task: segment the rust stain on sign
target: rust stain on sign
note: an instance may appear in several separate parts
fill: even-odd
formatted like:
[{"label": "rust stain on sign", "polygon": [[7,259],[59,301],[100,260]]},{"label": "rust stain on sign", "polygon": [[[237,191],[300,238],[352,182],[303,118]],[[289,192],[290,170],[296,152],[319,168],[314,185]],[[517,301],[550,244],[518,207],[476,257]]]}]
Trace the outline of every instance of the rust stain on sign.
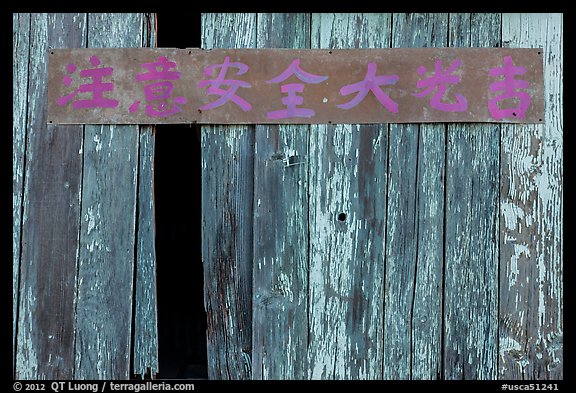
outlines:
[{"label": "rust stain on sign", "polygon": [[311,50],[277,49],[219,49],[116,48],[112,49],[54,49],[49,52],[48,95],[48,123],[53,124],[158,124],[163,123],[274,124],[463,122],[542,123],[544,118],[542,49],[494,48],[434,48]]}]

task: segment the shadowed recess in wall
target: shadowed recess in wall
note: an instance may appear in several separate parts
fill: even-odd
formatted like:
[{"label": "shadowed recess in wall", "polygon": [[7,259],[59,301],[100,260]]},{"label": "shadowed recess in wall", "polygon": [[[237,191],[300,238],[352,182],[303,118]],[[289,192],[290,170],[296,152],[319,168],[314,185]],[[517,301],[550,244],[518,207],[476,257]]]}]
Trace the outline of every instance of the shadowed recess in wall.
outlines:
[{"label": "shadowed recess in wall", "polygon": [[[200,217],[200,203],[198,189],[201,183],[200,144],[195,126],[185,125],[157,125],[156,130],[156,147],[154,165],[154,191],[156,211],[156,232],[159,351],[159,370],[158,379],[182,378],[207,379],[206,336],[206,316],[203,303],[203,272],[201,258]],[[179,48],[200,47],[200,14],[159,13],[157,17],[158,25],[158,46]]]}]

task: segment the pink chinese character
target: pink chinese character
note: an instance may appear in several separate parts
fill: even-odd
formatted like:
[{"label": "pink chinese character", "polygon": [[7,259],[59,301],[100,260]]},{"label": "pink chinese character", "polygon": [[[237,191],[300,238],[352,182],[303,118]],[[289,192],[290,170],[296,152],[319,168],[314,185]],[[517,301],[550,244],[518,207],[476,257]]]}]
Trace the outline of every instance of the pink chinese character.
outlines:
[{"label": "pink chinese character", "polygon": [[375,63],[369,63],[367,67],[367,72],[363,81],[347,85],[340,89],[340,94],[344,96],[355,92],[359,92],[352,100],[344,104],[336,105],[339,107],[345,109],[349,109],[354,107],[360,103],[366,96],[371,90],[380,103],[391,112],[396,113],[398,112],[398,104],[391,99],[388,95],[383,92],[380,86],[385,85],[391,85],[396,83],[399,79],[399,75],[384,75],[376,76],[376,69],[377,67]]},{"label": "pink chinese character", "polygon": [[[244,81],[232,79],[225,79],[227,73],[229,68],[235,68],[239,71],[235,75],[243,75],[250,69],[246,64],[238,62],[230,62],[230,58],[226,56],[223,63],[211,65],[204,69],[204,76],[211,77],[214,69],[221,68],[215,80],[202,80],[196,85],[199,87],[209,86],[206,91],[209,95],[217,95],[221,97],[217,100],[200,107],[201,111],[215,108],[223,105],[230,100],[240,107],[244,112],[251,110],[252,105],[236,94],[237,90],[241,87],[250,88],[250,84]],[[229,86],[229,89],[222,89],[221,86]]]},{"label": "pink chinese character", "polygon": [[[315,116],[315,111],[307,108],[298,108],[297,105],[303,104],[303,97],[297,95],[297,93],[302,93],[304,89],[304,84],[300,83],[294,83],[281,85],[281,93],[287,93],[286,97],[282,98],[282,103],[286,105],[287,109],[272,111],[267,113],[268,119],[278,119],[292,117],[304,117],[309,118]],[[290,76],[294,75],[303,82],[308,83],[317,84],[329,78],[326,76],[320,76],[309,73],[300,68],[300,59],[294,59],[287,69],[277,76],[266,83],[279,83],[287,80]]]},{"label": "pink chinese character", "polygon": [[[84,78],[92,78],[92,83],[82,84],[70,94],[61,97],[57,99],[57,104],[61,106],[65,106],[71,101],[80,93],[88,93],[92,96],[87,99],[76,99],[72,105],[72,109],[89,108],[113,108],[118,106],[118,101],[104,97],[104,93],[114,90],[114,84],[110,82],[103,82],[104,76],[111,76],[113,72],[113,67],[98,67],[101,63],[99,58],[95,55],[90,57],[90,63],[96,68],[80,70],[80,76]],[[74,63],[69,63],[66,68],[69,74],[73,74],[78,68]],[[73,79],[67,74],[63,79],[63,83],[67,86],[71,86]]]},{"label": "pink chinese character", "polygon": [[[497,120],[511,117],[524,118],[527,110],[531,102],[531,98],[528,93],[521,91],[516,91],[516,89],[524,89],[529,87],[529,83],[523,80],[518,80],[514,79],[514,75],[522,75],[526,73],[526,68],[519,66],[514,66],[511,56],[505,56],[503,62],[503,67],[490,68],[489,76],[504,76],[503,80],[490,84],[490,91],[494,92],[503,91],[503,93],[489,100],[488,105],[489,110],[492,116]],[[500,109],[498,102],[505,100],[510,98],[517,98],[519,101],[516,108],[512,108]]]},{"label": "pink chinese character", "polygon": [[163,56],[159,56],[155,62],[150,62],[141,64],[141,67],[146,69],[149,71],[136,75],[136,81],[161,80],[179,80],[180,76],[180,72],[176,71],[169,71],[173,68],[176,68],[177,64]]},{"label": "pink chinese character", "polygon": [[[171,81],[180,79],[180,72],[170,70],[176,68],[176,63],[168,60],[165,56],[159,56],[155,62],[141,63],[141,67],[147,69],[147,72],[136,75],[135,79],[139,82],[144,81],[159,81],[147,84],[144,88],[145,99],[148,103],[145,108],[145,113],[152,117],[166,117],[182,111],[182,108],[175,104],[184,104],[187,102],[186,98],[180,96],[176,97],[172,100],[172,94],[174,87]],[[131,113],[138,111],[141,101],[137,100],[130,106],[129,111]]]},{"label": "pink chinese character", "polygon": [[[465,97],[460,94],[455,94],[457,103],[446,103],[441,101],[445,96],[447,90],[448,84],[458,84],[461,80],[460,76],[450,74],[463,63],[459,59],[455,59],[445,71],[442,71],[442,61],[438,59],[435,63],[435,71],[433,75],[417,82],[417,88],[428,88],[419,93],[412,93],[417,97],[422,97],[432,93],[436,88],[436,91],[430,101],[432,108],[443,111],[452,112],[459,112],[467,110],[468,105]],[[420,66],[417,71],[423,77],[426,73],[426,67]]]}]

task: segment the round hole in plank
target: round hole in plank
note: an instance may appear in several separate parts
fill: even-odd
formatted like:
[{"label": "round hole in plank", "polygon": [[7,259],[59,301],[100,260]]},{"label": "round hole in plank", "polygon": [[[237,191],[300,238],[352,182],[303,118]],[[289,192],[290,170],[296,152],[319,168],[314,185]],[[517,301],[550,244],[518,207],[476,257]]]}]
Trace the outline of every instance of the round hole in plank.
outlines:
[{"label": "round hole in plank", "polygon": [[338,215],[338,219],[339,221],[344,222],[347,218],[347,214],[343,212]]}]

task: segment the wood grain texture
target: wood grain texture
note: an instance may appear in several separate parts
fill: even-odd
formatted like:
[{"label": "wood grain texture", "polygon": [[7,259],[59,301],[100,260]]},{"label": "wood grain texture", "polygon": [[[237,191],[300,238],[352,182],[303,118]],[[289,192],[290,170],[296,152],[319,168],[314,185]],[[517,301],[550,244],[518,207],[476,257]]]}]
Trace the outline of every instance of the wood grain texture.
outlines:
[{"label": "wood grain texture", "polygon": [[[384,339],[384,379],[431,379],[439,377],[441,353],[441,329],[443,228],[444,190],[442,175],[444,171],[445,126],[441,124],[390,124],[387,201]],[[392,36],[391,47],[425,47],[446,45],[448,14],[393,14]]]},{"label": "wood grain texture", "polygon": [[[137,199],[136,266],[134,312],[134,321],[133,368],[132,373],[145,377],[145,375],[153,376],[158,373],[159,368],[158,359],[158,331],[156,277],[155,224],[154,187],[154,156],[155,136],[153,126],[140,125],[139,130],[139,162]],[[143,47],[156,47],[155,14],[145,14],[143,20]]]},{"label": "wood grain texture", "polygon": [[[201,126],[202,164],[202,256],[204,265],[205,305],[207,315],[208,375],[209,379],[252,379],[252,301],[253,255],[254,137],[254,126]],[[202,14],[202,48],[256,47],[256,14],[218,14]]]},{"label": "wood grain texture", "polygon": [[[446,184],[446,234],[444,336],[444,378],[449,379],[495,379],[497,370],[498,282],[498,215],[499,141],[500,129],[499,125],[475,124],[449,124],[448,129]],[[500,45],[500,14],[451,14],[449,22],[449,45],[457,47],[496,47]]]},{"label": "wood grain texture", "polygon": [[[29,59],[23,60],[18,66],[24,66],[23,72],[28,72],[28,101],[26,127],[26,152],[24,202],[22,222],[22,249],[16,366],[15,377],[21,379],[68,379],[73,376],[74,348],[74,299],[78,250],[78,230],[80,214],[80,194],[82,167],[82,126],[46,126],[46,68],[48,48],[83,46],[85,34],[85,16],[81,14],[32,14],[30,18],[30,44]],[[14,89],[18,90],[22,87],[16,85]]]},{"label": "wood grain texture", "polygon": [[[12,160],[13,166],[12,170],[13,182],[13,241],[12,245],[13,259],[13,316],[12,345],[14,357],[16,353],[17,314],[19,299],[19,288],[22,222],[22,212],[24,189],[24,167],[26,146],[28,99],[28,68],[21,65],[28,63],[30,51],[30,14],[23,14],[13,13],[13,141]],[[15,356],[12,363],[15,368]]]},{"label": "wood grain texture", "polygon": [[159,368],[158,359],[158,329],[156,285],[156,265],[153,182],[154,174],[154,164],[153,160],[155,139],[152,129],[140,129],[138,184],[138,207],[137,244],[135,289],[134,342],[134,356],[133,373],[143,376],[148,375],[152,376],[158,373]]},{"label": "wood grain texture", "polygon": [[[305,379],[307,375],[308,317],[308,169],[310,159],[308,153],[309,126],[257,125],[255,129],[254,186],[254,262],[253,285],[253,338],[252,379]],[[257,14],[257,48],[310,48],[310,16],[306,14]]]},{"label": "wood grain texture", "polygon": [[500,219],[500,272],[499,377],[503,379],[523,379],[530,380],[563,379],[563,163],[563,94],[563,14],[502,14],[502,39],[504,45],[512,47],[543,47],[546,116],[544,125],[502,126],[501,142]]},{"label": "wood grain texture", "polygon": [[[387,131],[386,125],[313,125],[310,129],[309,158],[309,275],[308,279],[309,313],[308,379],[377,379],[382,377],[382,337],[385,205],[380,198],[386,191]],[[385,47],[389,46],[390,16],[385,14],[312,14],[312,48]]]},{"label": "wood grain texture", "polygon": [[[139,144],[138,126],[109,126],[87,125],[85,129],[84,164],[82,194],[82,208],[80,236],[81,245],[78,271],[76,321],[76,360],[74,377],[78,379],[128,379],[130,375],[130,359],[135,243],[135,218]],[[143,14],[89,14],[88,23],[89,28],[87,42],[88,47],[140,47],[143,40]]]},{"label": "wood grain texture", "polygon": [[[443,125],[432,125],[426,124],[420,126],[416,160],[416,218],[417,248],[414,272],[413,295],[411,309],[411,379],[422,380],[440,379],[442,375],[441,365],[442,305],[443,296],[442,289],[443,265],[444,207],[445,177],[445,148],[446,142]],[[393,246],[390,245],[389,252],[394,253]],[[385,366],[394,368],[393,363]],[[389,215],[391,207],[389,203],[388,208]],[[391,152],[389,160],[393,160]],[[390,232],[397,230],[389,228]],[[401,162],[405,159],[403,155]]]}]

